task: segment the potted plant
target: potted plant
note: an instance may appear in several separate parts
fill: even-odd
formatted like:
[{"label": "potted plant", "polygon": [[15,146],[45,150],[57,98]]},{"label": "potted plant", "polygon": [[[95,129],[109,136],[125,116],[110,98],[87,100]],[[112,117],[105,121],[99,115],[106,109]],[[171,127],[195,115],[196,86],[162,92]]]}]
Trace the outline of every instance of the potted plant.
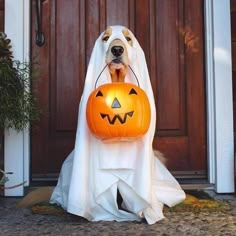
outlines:
[{"label": "potted plant", "polygon": [[12,173],[8,173],[4,172],[1,168],[0,171],[0,190],[3,190],[4,189],[4,185],[9,179],[7,175],[9,174],[13,174]]},{"label": "potted plant", "polygon": [[23,130],[26,126],[34,120],[38,119],[40,112],[37,103],[36,98],[32,94],[30,89],[30,85],[32,81],[33,77],[32,68],[32,64],[28,62],[21,62],[14,60],[11,49],[11,42],[4,33],[0,33],[0,129],[13,128],[19,131]]},{"label": "potted plant", "polygon": [[[14,59],[11,49],[11,40],[7,38],[6,34],[0,31],[0,139],[3,141],[4,129],[12,128],[18,131],[22,130],[26,127],[33,121],[39,119],[40,112],[36,99],[33,95],[31,91],[30,87],[32,80],[35,76],[32,70],[32,63],[28,62],[20,62]],[[0,161],[0,178],[2,182],[1,185],[6,179],[6,173],[1,170],[2,166]],[[0,154],[2,148],[3,144],[0,143]]]}]

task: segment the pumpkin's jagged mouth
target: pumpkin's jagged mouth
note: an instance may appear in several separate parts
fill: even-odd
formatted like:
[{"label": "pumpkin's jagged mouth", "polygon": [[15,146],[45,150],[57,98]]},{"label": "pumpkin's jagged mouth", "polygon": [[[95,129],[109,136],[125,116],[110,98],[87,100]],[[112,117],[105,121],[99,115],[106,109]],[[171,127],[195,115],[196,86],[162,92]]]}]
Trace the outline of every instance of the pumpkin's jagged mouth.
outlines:
[{"label": "pumpkin's jagged mouth", "polygon": [[126,121],[129,115],[129,117],[132,117],[134,112],[134,111],[129,112],[125,113],[123,118],[119,115],[121,114],[117,114],[112,117],[114,118],[111,118],[108,114],[100,113],[100,114],[103,120],[104,119],[107,117],[108,122],[113,125],[117,119],[118,120],[119,120],[121,124],[127,123],[126,122]]}]

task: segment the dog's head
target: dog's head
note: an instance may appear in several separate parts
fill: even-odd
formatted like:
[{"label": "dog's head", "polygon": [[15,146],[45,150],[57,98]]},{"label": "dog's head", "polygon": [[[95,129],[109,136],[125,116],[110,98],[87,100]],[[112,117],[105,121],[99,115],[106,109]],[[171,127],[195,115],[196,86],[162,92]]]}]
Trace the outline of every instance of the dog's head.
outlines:
[{"label": "dog's head", "polygon": [[[113,35],[112,27],[108,27],[104,32],[102,38],[102,40],[104,44],[108,44],[106,48],[107,48],[106,55],[106,64],[108,64],[109,71],[111,76],[112,82],[123,82],[125,78],[127,72],[127,68],[130,63],[128,52],[127,45],[132,46],[133,45],[132,38],[130,32],[127,28],[123,28],[122,31],[122,35],[123,35],[122,39]],[[123,39],[127,40],[124,43]],[[112,40],[108,39],[112,38]]]}]

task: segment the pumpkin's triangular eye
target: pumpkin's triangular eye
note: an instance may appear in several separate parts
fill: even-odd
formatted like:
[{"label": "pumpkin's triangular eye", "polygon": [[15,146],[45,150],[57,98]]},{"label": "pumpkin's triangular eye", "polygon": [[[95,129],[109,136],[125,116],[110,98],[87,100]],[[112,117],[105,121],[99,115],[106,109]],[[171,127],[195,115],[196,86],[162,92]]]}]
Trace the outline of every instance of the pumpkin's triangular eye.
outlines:
[{"label": "pumpkin's triangular eye", "polygon": [[103,96],[102,92],[99,90],[96,95],[96,97],[101,96]]},{"label": "pumpkin's triangular eye", "polygon": [[132,88],[129,93],[129,95],[135,94],[136,96],[137,94],[137,93],[135,89],[133,88]]}]

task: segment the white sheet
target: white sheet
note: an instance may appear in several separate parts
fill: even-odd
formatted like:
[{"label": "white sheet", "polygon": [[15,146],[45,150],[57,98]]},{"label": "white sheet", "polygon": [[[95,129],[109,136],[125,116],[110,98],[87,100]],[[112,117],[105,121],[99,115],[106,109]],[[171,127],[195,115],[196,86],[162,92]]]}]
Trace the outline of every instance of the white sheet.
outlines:
[{"label": "white sheet", "polygon": [[[185,198],[185,194],[178,183],[166,168],[155,156],[153,152],[152,145],[156,122],[156,112],[153,94],[144,54],[138,42],[132,33],[133,47],[129,45],[122,33],[123,26],[112,26],[112,35],[106,43],[102,42],[102,34],[97,39],[91,56],[87,72],[84,89],[79,108],[77,131],[75,145],[74,149],[64,162],[57,185],[51,197],[51,203],[55,203],[59,204],[70,213],[84,217],[91,221],[97,221],[101,220],[112,221],[127,221],[140,220],[144,217],[150,225],[164,217],[162,212],[163,204],[173,206],[179,203]],[[105,53],[110,42],[116,38],[121,39],[127,47],[132,67],[139,80],[140,86],[148,96],[151,107],[151,123],[148,131],[144,136],[137,140],[132,142],[104,143],[93,136],[87,126],[86,119],[86,104],[88,97],[95,87],[95,82],[98,76],[105,65]],[[110,83],[111,79],[107,67],[98,80],[98,86],[105,83]],[[123,206],[126,210],[118,209],[116,200],[117,194],[117,188],[123,197]],[[137,84],[135,77],[131,71],[129,71],[124,81]]]}]

